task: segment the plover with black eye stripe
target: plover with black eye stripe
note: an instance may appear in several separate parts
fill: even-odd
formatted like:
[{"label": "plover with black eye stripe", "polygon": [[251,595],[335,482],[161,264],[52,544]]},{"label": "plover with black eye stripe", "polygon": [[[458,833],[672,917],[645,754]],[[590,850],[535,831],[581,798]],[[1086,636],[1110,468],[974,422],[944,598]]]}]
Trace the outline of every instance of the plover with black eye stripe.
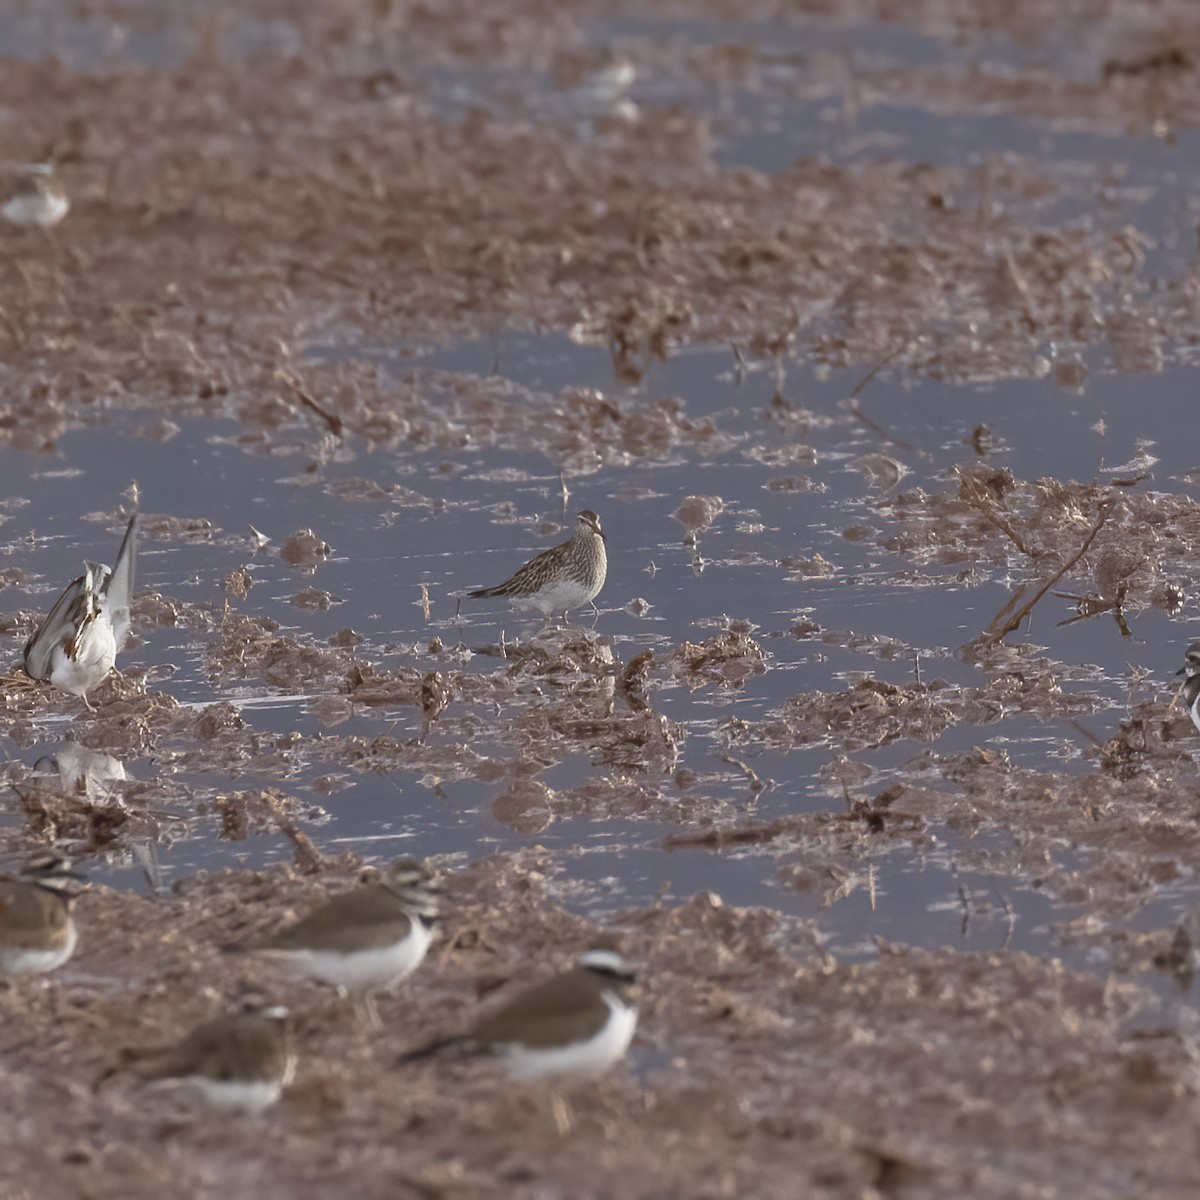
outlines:
[{"label": "plover with black eye stripe", "polygon": [[199,1024],[175,1044],[156,1048],[132,1048],[125,1051],[120,1065],[107,1071],[97,1085],[120,1073],[130,1071],[149,1087],[176,1090],[185,1098],[197,1097],[217,1112],[257,1114],[276,1102],[294,1076],[295,1056],[285,1008],[266,1003],[260,996],[243,999],[237,1010]]},{"label": "plover with black eye stripe", "polygon": [[1185,654],[1185,665],[1175,674],[1185,676],[1181,689],[1189,715],[1195,728],[1200,732],[1200,640],[1190,645]]},{"label": "plover with black eye stripe", "polygon": [[16,877],[0,880],[0,979],[11,980],[20,976],[46,973],[57,969],[70,959],[76,947],[77,937],[72,911],[82,881],[66,857],[54,851],[44,851],[31,858]]},{"label": "plover with black eye stripe", "polygon": [[437,915],[439,893],[430,866],[412,859],[402,859],[385,868],[373,880],[334,896],[303,917],[267,936],[223,947],[228,952],[253,953],[280,964],[289,973],[327,983],[360,1002],[373,1028],[380,1027],[374,996],[397,985],[420,965],[430,944]]},{"label": "plover with black eye stripe", "polygon": [[609,949],[593,949],[580,956],[575,966],[525,991],[477,1021],[468,1032],[437,1040],[400,1058],[401,1064],[441,1055],[491,1055],[504,1062],[509,1078],[516,1082],[544,1080],[554,1086],[554,1116],[561,1132],[570,1128],[569,1112],[558,1088],[565,1084],[592,1078],[607,1070],[624,1056],[634,1035],[638,1013],[633,997],[636,977],[620,955]]}]

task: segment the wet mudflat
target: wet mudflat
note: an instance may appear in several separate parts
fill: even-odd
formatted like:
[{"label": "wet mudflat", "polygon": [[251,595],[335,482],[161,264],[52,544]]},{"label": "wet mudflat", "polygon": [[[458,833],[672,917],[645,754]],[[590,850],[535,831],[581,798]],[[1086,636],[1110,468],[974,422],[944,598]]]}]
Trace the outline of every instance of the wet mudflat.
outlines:
[{"label": "wet mudflat", "polygon": [[[347,6],[303,15],[265,1],[222,13],[33,4],[0,19],[0,161],[56,157],[74,207],[52,236],[10,229],[0,246],[0,633],[13,674],[0,695],[0,847],[11,862],[49,843],[80,857],[94,886],[80,903],[80,952],[52,980],[2,992],[3,1191],[49,1195],[306,1195],[731,1196],[1192,1195],[1195,1165],[1196,732],[1171,693],[1194,617],[1200,535],[1191,371],[1196,328],[1196,18],[1189,5],[1093,5],[1085,22],[1048,5],[859,7],[794,12],[715,2],[690,6]],[[487,1066],[390,1068],[394,1056],[590,945],[614,934],[644,974],[642,1033],[625,1067],[574,1095],[577,1128],[560,1138],[538,1094],[512,1093]],[[369,1036],[337,997],[218,955],[216,946],[351,884],[359,866],[410,853],[433,856],[451,892],[442,939]],[[91,1090],[122,1044],[167,1039],[217,1010],[250,973],[297,1013],[301,1070],[280,1105],[256,1122],[181,1118],[125,1086]],[[144,522],[135,640],[92,712],[14,675],[23,640],[82,561],[113,555],[134,482]],[[583,506],[602,514],[611,562],[599,612],[548,632],[493,601],[459,600],[557,540]]]}]

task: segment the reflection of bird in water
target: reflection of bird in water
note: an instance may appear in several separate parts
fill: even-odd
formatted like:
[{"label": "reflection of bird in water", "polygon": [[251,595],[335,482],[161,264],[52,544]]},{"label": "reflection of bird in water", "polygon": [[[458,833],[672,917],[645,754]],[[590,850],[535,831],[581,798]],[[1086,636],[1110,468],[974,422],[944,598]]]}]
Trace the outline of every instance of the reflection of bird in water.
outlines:
[{"label": "reflection of bird in water", "polygon": [[597,103],[613,110],[615,114],[625,116],[636,115],[636,107],[628,98],[628,93],[636,79],[636,69],[631,60],[613,52],[586,76],[580,89]]},{"label": "reflection of bird in water", "polygon": [[1182,686],[1182,694],[1193,724],[1200,732],[1200,640],[1188,646],[1185,656],[1185,665],[1176,674],[1185,676]]},{"label": "reflection of bird in water", "polygon": [[114,785],[126,781],[128,777],[123,763],[112,755],[74,743],[67,743],[40,758],[35,765],[35,772],[44,765],[57,773],[62,790],[68,794],[85,797],[92,803],[122,803],[120,792]]},{"label": "reflection of bird in water", "polygon": [[541,612],[548,623],[555,611],[568,611],[594,601],[604,585],[607,569],[605,538],[598,515],[590,510],[582,510],[578,515],[575,531],[570,539],[540,553],[521,567],[506,581],[496,586],[472,590],[467,593],[470,597],[501,597],[508,600],[515,609],[535,609]]},{"label": "reflection of bird in water", "polygon": [[113,669],[115,658],[127,640],[131,623],[130,608],[135,576],[137,514],[130,519],[113,570],[102,564],[86,563],[85,573],[68,585],[24,648],[24,669],[31,678],[46,680],[62,690],[80,697],[91,711],[86,693],[104,680]]},{"label": "reflection of bird in water", "polygon": [[[607,949],[594,949],[582,955],[574,967],[526,990],[481,1019],[465,1034],[441,1039],[401,1057],[400,1064],[440,1055],[493,1055],[502,1059],[512,1081],[546,1080],[554,1085],[588,1079],[603,1073],[625,1055],[636,1028],[637,1010],[632,998],[636,976],[619,954]],[[570,1127],[569,1111],[556,1091],[554,1111],[561,1132]]]},{"label": "reflection of bird in water", "polygon": [[34,226],[46,229],[54,227],[64,219],[70,209],[70,202],[65,189],[52,164],[43,162],[24,166],[7,201],[0,210],[8,221],[19,226]]},{"label": "reflection of bird in water", "polygon": [[111,1069],[98,1081],[98,1085],[124,1070],[129,1070],[155,1088],[170,1086],[187,1095],[196,1096],[221,1113],[257,1113],[275,1103],[294,1075],[295,1059],[285,1008],[267,1005],[258,997],[244,1001],[238,1010],[200,1024],[175,1045],[156,1048],[135,1048],[124,1051],[121,1065]]},{"label": "reflection of bird in water", "polygon": [[630,121],[638,119],[639,110],[629,93],[637,78],[637,70],[634,63],[617,49],[610,47],[597,56],[568,56],[555,63],[555,82],[560,90],[557,103],[551,101],[555,110],[571,116],[589,121],[607,117]]},{"label": "reflection of bird in water", "polygon": [[[92,845],[108,845],[119,829],[129,852],[140,867],[153,894],[163,893],[163,877],[155,845],[161,834],[156,814],[145,810],[131,811],[126,805],[126,789],[120,786],[131,780],[123,763],[112,755],[74,743],[66,743],[39,757],[33,768],[32,790],[21,797],[27,804],[44,808],[48,814],[47,818],[63,830],[63,822],[75,818],[81,822],[84,834]],[[72,801],[66,812],[48,796],[38,794],[42,788]]]},{"label": "reflection of bird in water", "polygon": [[53,971],[64,964],[74,952],[77,936],[72,911],[81,877],[74,873],[70,861],[56,852],[48,851],[34,856],[24,866],[17,877],[0,880],[0,978]]}]

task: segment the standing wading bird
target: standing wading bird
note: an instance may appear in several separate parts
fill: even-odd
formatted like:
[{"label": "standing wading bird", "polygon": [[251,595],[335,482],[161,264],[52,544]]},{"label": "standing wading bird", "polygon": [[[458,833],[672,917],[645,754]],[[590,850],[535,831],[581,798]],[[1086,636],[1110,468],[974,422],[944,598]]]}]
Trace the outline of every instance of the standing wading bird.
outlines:
[{"label": "standing wading bird", "polygon": [[85,573],[68,585],[24,648],[24,670],[33,679],[47,680],[57,688],[80,697],[87,708],[93,710],[86,693],[101,683],[113,669],[117,653],[123,649],[131,627],[130,607],[135,575],[137,514],[130,518],[113,570],[103,564],[85,563]]},{"label": "standing wading bird", "polygon": [[1181,689],[1189,715],[1195,728],[1200,732],[1200,641],[1190,644],[1185,655],[1185,664],[1176,674],[1185,676]]},{"label": "standing wading bird", "polygon": [[542,613],[548,625],[555,610],[565,612],[591,602],[595,610],[594,600],[604,585],[607,571],[606,540],[597,513],[584,509],[578,515],[575,531],[570,539],[540,553],[516,571],[508,580],[494,587],[476,589],[466,593],[471,597],[504,597],[517,609],[536,609]]},{"label": "standing wading bird", "polygon": [[54,227],[64,219],[70,209],[70,202],[65,189],[50,163],[43,162],[29,164],[23,167],[9,198],[0,210],[10,223],[20,226],[34,226],[46,229]]},{"label": "standing wading bird", "polygon": [[433,873],[426,864],[403,858],[384,869],[376,878],[349,891],[335,895],[307,915],[269,936],[223,947],[227,953],[251,952],[277,962],[292,974],[328,983],[360,1000],[372,1027],[381,1028],[374,1001],[375,993],[393,988],[419,966],[431,941],[440,892],[433,884]]},{"label": "standing wading bird", "polygon": [[258,995],[246,997],[237,1010],[198,1025],[173,1046],[129,1048],[122,1052],[120,1064],[107,1070],[96,1082],[97,1089],[114,1076],[129,1070],[146,1085],[157,1088],[168,1087],[188,1097],[197,1097],[218,1112],[256,1114],[275,1103],[294,1076],[295,1056],[285,1007],[269,1005]]},{"label": "standing wading bird", "polygon": [[72,913],[81,877],[73,872],[69,859],[52,851],[45,851],[29,859],[16,878],[0,880],[0,979],[52,971],[63,965],[73,954],[78,939]]},{"label": "standing wading bird", "polygon": [[[477,1022],[467,1033],[437,1040],[400,1058],[400,1064],[440,1055],[496,1055],[502,1059],[513,1082],[543,1080],[555,1085],[591,1078],[604,1072],[626,1054],[637,1024],[637,1010],[632,1000],[636,976],[617,952],[595,948],[582,955],[573,968],[528,989]],[[568,1132],[572,1121],[566,1103],[557,1088],[553,1091],[554,1115],[560,1132]]]}]

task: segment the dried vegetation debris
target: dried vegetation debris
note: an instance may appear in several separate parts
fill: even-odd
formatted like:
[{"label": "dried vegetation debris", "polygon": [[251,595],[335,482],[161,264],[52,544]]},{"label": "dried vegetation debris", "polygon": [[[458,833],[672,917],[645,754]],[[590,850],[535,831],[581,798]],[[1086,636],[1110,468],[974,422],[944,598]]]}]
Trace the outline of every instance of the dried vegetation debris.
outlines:
[{"label": "dried vegetation debris", "polygon": [[722,688],[736,689],[742,687],[750,677],[764,673],[768,669],[769,657],[758,642],[747,633],[731,629],[715,635],[698,644],[685,641],[664,658],[665,666],[672,676],[693,690],[712,684]]},{"label": "dried vegetation debris", "polygon": [[[1114,294],[1152,304],[1135,235],[1123,229],[1025,224],[1000,209],[1034,209],[1049,185],[1026,164],[1006,159],[967,169],[875,161],[847,167],[807,158],[774,175],[714,166],[707,117],[681,107],[653,106],[587,142],[548,121],[513,126],[478,109],[461,123],[440,121],[420,98],[416,73],[399,73],[385,93],[373,93],[364,40],[344,56],[310,53],[257,57],[253,73],[204,55],[157,70],[87,76],[88,119],[76,121],[71,97],[84,81],[54,60],[10,63],[0,94],[13,108],[39,94],[38,130],[74,129],[61,169],[75,200],[60,257],[24,240],[9,244],[17,269],[0,278],[0,300],[13,317],[0,331],[8,374],[0,434],[32,450],[111,409],[153,409],[163,416],[234,415],[259,433],[296,425],[373,444],[472,438],[474,423],[448,418],[420,396],[432,372],[399,379],[374,367],[303,357],[307,343],[335,344],[346,330],[434,337],[497,326],[559,328],[610,348],[619,379],[631,382],[679,345],[729,340],[768,360],[806,344],[817,360],[837,365],[892,357],[940,378],[1041,374],[1046,341],[1074,347],[1115,338]],[[606,462],[660,453],[680,425],[692,441],[721,440],[700,418],[624,411],[619,401],[581,391],[550,406],[552,454],[570,464],[595,444]],[[12,126],[6,158],[22,162],[31,136]],[[322,35],[321,19],[292,13],[299,38]],[[366,38],[371,23],[351,17],[350,43]],[[488,400],[482,394],[473,414],[486,437]],[[123,146],[132,121],[142,130],[137,147]],[[164,156],[163,146],[186,144],[195,152]],[[529,180],[538,180],[539,204],[529,205]],[[324,314],[316,324],[293,315],[302,310]],[[114,171],[112,145],[124,147]]]},{"label": "dried vegetation debris", "polygon": [[[142,1195],[165,1186],[157,1173],[164,1137],[171,1145],[171,1186],[196,1191],[252,1173],[263,1196],[315,1197],[351,1183],[359,1196],[494,1194],[497,1179],[514,1198],[578,1193],[580,1158],[590,1161],[588,1194],[647,1198],[685,1187],[691,1195],[859,1197],[887,1178],[935,1195],[1001,1196],[1014,1185],[1057,1198],[1101,1170],[1139,1179],[1158,1196],[1188,1196],[1194,1171],[1187,1136],[1194,1097],[1193,1064],[1185,1045],[1169,1033],[1127,1036],[1121,1025],[1140,1003],[1136,985],[1096,979],[1029,955],[922,951],[882,943],[870,962],[840,963],[820,947],[810,926],[768,910],[727,906],[714,894],[615,914],[606,932],[642,970],[641,1037],[631,1052],[632,1066],[574,1091],[575,1128],[561,1138],[537,1097],[505,1083],[489,1064],[391,1066],[396,1056],[435,1035],[456,1032],[478,1011],[533,981],[598,937],[597,927],[555,905],[554,860],[540,851],[486,858],[446,875],[446,920],[429,959],[396,996],[380,1000],[384,1029],[366,1040],[350,1006],[318,985],[290,982],[266,961],[219,955],[217,946],[275,928],[335,890],[354,885],[354,858],[323,859],[310,871],[288,867],[202,874],[180,881],[164,903],[94,888],[80,902],[81,949],[50,990],[37,985],[0,992],[1,1106],[24,1114],[0,1134],[8,1178],[36,1169],[45,1194]],[[119,1077],[97,1091],[91,1086],[135,1035],[139,1044],[167,1042],[209,1015],[248,977],[290,1003],[300,1046],[297,1077],[265,1124],[167,1117],[158,1101]],[[1153,1130],[1155,1154],[1129,1132],[1130,1123]],[[51,1072],[57,1087],[37,1086]]]},{"label": "dried vegetation debris", "polygon": [[990,570],[1021,570],[1025,579],[985,629],[961,648],[964,655],[983,664],[1003,638],[1018,628],[1048,593],[1071,602],[1075,612],[1059,623],[1111,613],[1124,637],[1130,636],[1125,616],[1153,606],[1176,614],[1197,577],[1193,565],[1200,554],[1200,506],[1187,494],[1134,490],[1144,476],[1103,485],[1053,479],[1019,480],[1007,469],[977,462],[954,468],[958,488],[931,495],[919,489],[885,498],[875,506],[891,518],[889,528],[874,537],[884,549],[914,561],[949,566],[968,562],[975,579],[981,563]]},{"label": "dried vegetation debris", "polygon": [[863,679],[844,692],[807,692],[791,697],[773,713],[758,721],[732,716],[721,725],[731,744],[787,749],[822,743],[853,750],[886,745],[902,738],[931,743],[952,725],[986,726],[1016,715],[1034,716],[1046,721],[1095,711],[1108,703],[1098,694],[1064,690],[1056,673],[1048,665],[1030,662],[1025,669],[996,675],[978,687],[962,687],[938,680],[897,685],[878,679]]}]

